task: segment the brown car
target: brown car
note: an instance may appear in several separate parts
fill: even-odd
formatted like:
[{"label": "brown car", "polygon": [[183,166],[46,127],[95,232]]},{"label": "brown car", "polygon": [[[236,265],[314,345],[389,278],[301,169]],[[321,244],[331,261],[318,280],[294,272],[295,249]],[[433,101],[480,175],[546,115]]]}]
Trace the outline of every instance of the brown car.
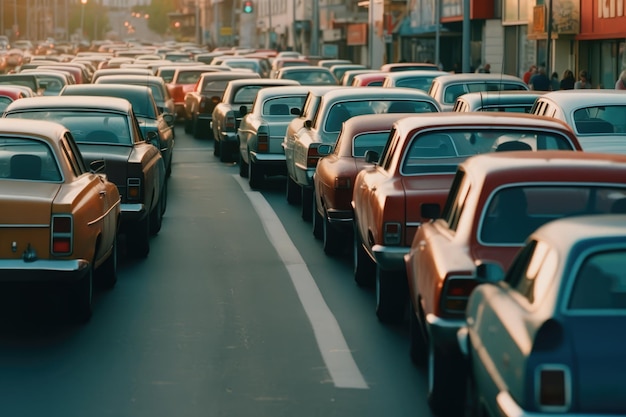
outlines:
[{"label": "brown car", "polygon": [[184,123],[185,133],[192,134],[196,138],[213,138],[213,131],[211,127],[213,111],[218,103],[222,102],[222,97],[229,81],[237,79],[252,78],[261,78],[260,75],[251,72],[237,71],[229,71],[225,72],[206,72],[201,75],[193,90],[186,93],[184,97]]},{"label": "brown car", "polygon": [[117,266],[117,234],[120,217],[120,196],[116,187],[101,171],[104,166],[103,161],[93,162],[91,170],[84,162],[81,153],[70,132],[60,124],[45,121],[1,119],[0,124],[0,208],[0,239],[3,243],[0,248],[0,282],[52,282],[69,286],[72,311],[75,319],[83,323],[91,317],[94,270],[104,287],[115,286]]}]

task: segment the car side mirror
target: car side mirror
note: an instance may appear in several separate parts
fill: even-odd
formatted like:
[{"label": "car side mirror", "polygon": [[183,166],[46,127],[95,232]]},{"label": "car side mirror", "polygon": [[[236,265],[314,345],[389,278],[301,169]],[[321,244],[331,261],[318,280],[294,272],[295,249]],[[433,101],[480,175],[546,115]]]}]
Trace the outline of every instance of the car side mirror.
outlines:
[{"label": "car side mirror", "polygon": [[505,273],[502,267],[499,263],[487,261],[478,261],[476,264],[476,275],[479,280],[484,282],[495,283],[500,281],[505,277]]},{"label": "car side mirror", "polygon": [[334,148],[333,145],[329,144],[320,144],[317,149],[319,155],[322,156],[326,156],[332,153]]},{"label": "car side mirror", "polygon": [[365,157],[365,162],[374,164],[378,163],[379,159],[380,156],[378,152],[372,150],[368,150],[365,152],[364,159]]},{"label": "car side mirror", "polygon": [[240,115],[241,117],[245,116],[248,112],[247,106],[243,105],[239,108]]},{"label": "car side mirror", "polygon": [[164,121],[169,125],[171,125],[173,122],[174,124],[174,115],[173,115],[170,113],[164,113],[163,116]]},{"label": "car side mirror", "polygon": [[160,141],[157,132],[153,131],[151,131],[147,133],[147,137],[146,142],[148,142],[157,147],[158,148],[160,148]]},{"label": "car side mirror", "polygon": [[440,205],[436,203],[426,203],[421,205],[421,217],[424,218],[432,219],[436,219],[440,217]]},{"label": "car side mirror", "polygon": [[106,164],[104,160],[100,159],[101,160],[95,160],[90,163],[90,172],[95,173],[103,173],[106,167]]}]

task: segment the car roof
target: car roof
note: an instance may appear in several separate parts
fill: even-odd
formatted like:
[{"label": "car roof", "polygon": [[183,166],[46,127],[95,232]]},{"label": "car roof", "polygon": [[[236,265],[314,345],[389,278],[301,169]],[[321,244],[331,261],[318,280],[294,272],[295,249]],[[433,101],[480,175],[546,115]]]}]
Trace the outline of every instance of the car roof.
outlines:
[{"label": "car roof", "polygon": [[457,73],[455,74],[442,75],[434,79],[442,84],[449,84],[457,82],[473,82],[496,81],[519,82],[527,86],[521,78],[512,75],[499,73]]},{"label": "car roof", "polygon": [[310,92],[318,92],[320,95],[326,92],[338,88],[335,86],[308,86],[296,84],[297,85],[273,86],[269,87],[259,90],[257,97],[260,99],[264,99],[268,97],[278,96],[283,95],[306,95]]},{"label": "car roof", "polygon": [[411,98],[422,99],[436,104],[437,108],[439,108],[439,106],[434,99],[425,92],[420,90],[400,87],[395,88],[386,88],[377,86],[377,87],[358,88],[350,87],[338,88],[336,87],[324,94],[324,100],[333,100],[341,98],[377,98],[381,100],[385,99],[406,98]]},{"label": "car roof", "polygon": [[534,103],[535,99],[547,93],[545,91],[527,90],[505,90],[501,91],[496,91],[476,92],[466,93],[458,97],[457,100],[464,101],[475,104],[489,105],[514,104],[523,104]]},{"label": "car roof", "polygon": [[427,69],[429,70],[412,70],[404,71],[388,72],[384,72],[386,78],[395,79],[393,80],[399,79],[419,77],[421,76],[425,77],[440,76],[450,74],[443,71],[437,70],[433,70]]},{"label": "car roof", "polygon": [[293,85],[296,86],[301,84],[296,81],[281,79],[275,79],[253,78],[241,78],[230,81],[229,84],[234,87],[253,84],[253,85],[282,86],[289,86]]},{"label": "car roof", "polygon": [[206,72],[201,74],[201,77],[205,79],[228,80],[232,80],[244,78],[253,79],[257,79],[261,78],[259,74],[253,72],[235,71],[230,71],[226,72]]},{"label": "car roof", "polygon": [[131,104],[128,100],[114,97],[104,100],[100,97],[76,96],[39,96],[23,98],[15,101],[10,104],[5,111],[21,111],[36,108],[61,108],[66,107],[92,109],[112,110],[127,113],[132,110]]},{"label": "car roof", "polygon": [[17,135],[31,135],[46,138],[55,137],[53,138],[59,137],[67,130],[64,126],[58,123],[44,120],[30,120],[26,123],[21,119],[16,118],[12,119],[8,118],[0,118],[0,132],[7,134],[15,133]]},{"label": "car roof", "polygon": [[554,91],[545,93],[542,97],[555,102],[561,107],[566,114],[576,109],[583,107],[606,105],[622,105],[626,104],[624,92],[619,90],[599,89],[579,89],[575,90],[566,90]]},{"label": "car roof", "polygon": [[394,122],[402,118],[409,116],[411,114],[403,113],[382,113],[378,114],[359,115],[351,117],[345,121],[341,135],[349,134],[349,136],[357,134],[361,132],[381,130],[390,130]]}]

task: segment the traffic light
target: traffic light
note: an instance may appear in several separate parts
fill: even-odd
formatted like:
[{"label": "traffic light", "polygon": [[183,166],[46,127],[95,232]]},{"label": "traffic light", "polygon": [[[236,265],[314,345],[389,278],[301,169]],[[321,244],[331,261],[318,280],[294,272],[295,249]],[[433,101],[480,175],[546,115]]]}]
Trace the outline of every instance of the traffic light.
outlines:
[{"label": "traffic light", "polygon": [[248,0],[243,2],[243,13],[244,13],[248,14],[253,13],[253,2]]}]

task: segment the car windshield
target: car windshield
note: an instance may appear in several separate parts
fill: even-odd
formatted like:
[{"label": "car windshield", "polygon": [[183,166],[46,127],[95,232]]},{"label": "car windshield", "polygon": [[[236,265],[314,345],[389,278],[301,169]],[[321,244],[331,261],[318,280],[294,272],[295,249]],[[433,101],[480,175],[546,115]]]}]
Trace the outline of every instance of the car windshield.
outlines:
[{"label": "car windshield", "polygon": [[577,273],[572,288],[568,304],[568,309],[579,314],[588,314],[600,310],[605,314],[610,311],[623,315],[626,311],[626,250],[609,250],[590,255],[583,263]]},{"label": "car windshield", "polygon": [[612,213],[626,209],[624,204],[626,196],[626,188],[614,186],[600,186],[589,184],[567,184],[546,185],[528,184],[523,186],[507,187],[497,190],[489,198],[481,217],[478,236],[481,243],[489,245],[521,245],[524,241],[535,229],[552,220],[567,216],[589,214],[603,214]]},{"label": "car windshield", "polygon": [[28,119],[53,121],[62,124],[71,131],[74,138],[77,143],[93,143],[114,144],[133,145],[131,132],[127,117],[124,115],[107,112],[64,110],[51,111],[47,110],[33,110],[28,112],[10,113],[5,116],[11,118],[23,118]]},{"label": "car windshield", "polygon": [[417,77],[400,79],[396,81],[396,86],[399,87],[412,88],[420,90],[427,92],[428,91],[435,76],[430,77]]},{"label": "car windshield", "polygon": [[45,143],[41,141],[23,138],[7,137],[0,137],[0,179],[23,180],[49,182],[58,182],[62,179],[58,163],[51,148]]}]

